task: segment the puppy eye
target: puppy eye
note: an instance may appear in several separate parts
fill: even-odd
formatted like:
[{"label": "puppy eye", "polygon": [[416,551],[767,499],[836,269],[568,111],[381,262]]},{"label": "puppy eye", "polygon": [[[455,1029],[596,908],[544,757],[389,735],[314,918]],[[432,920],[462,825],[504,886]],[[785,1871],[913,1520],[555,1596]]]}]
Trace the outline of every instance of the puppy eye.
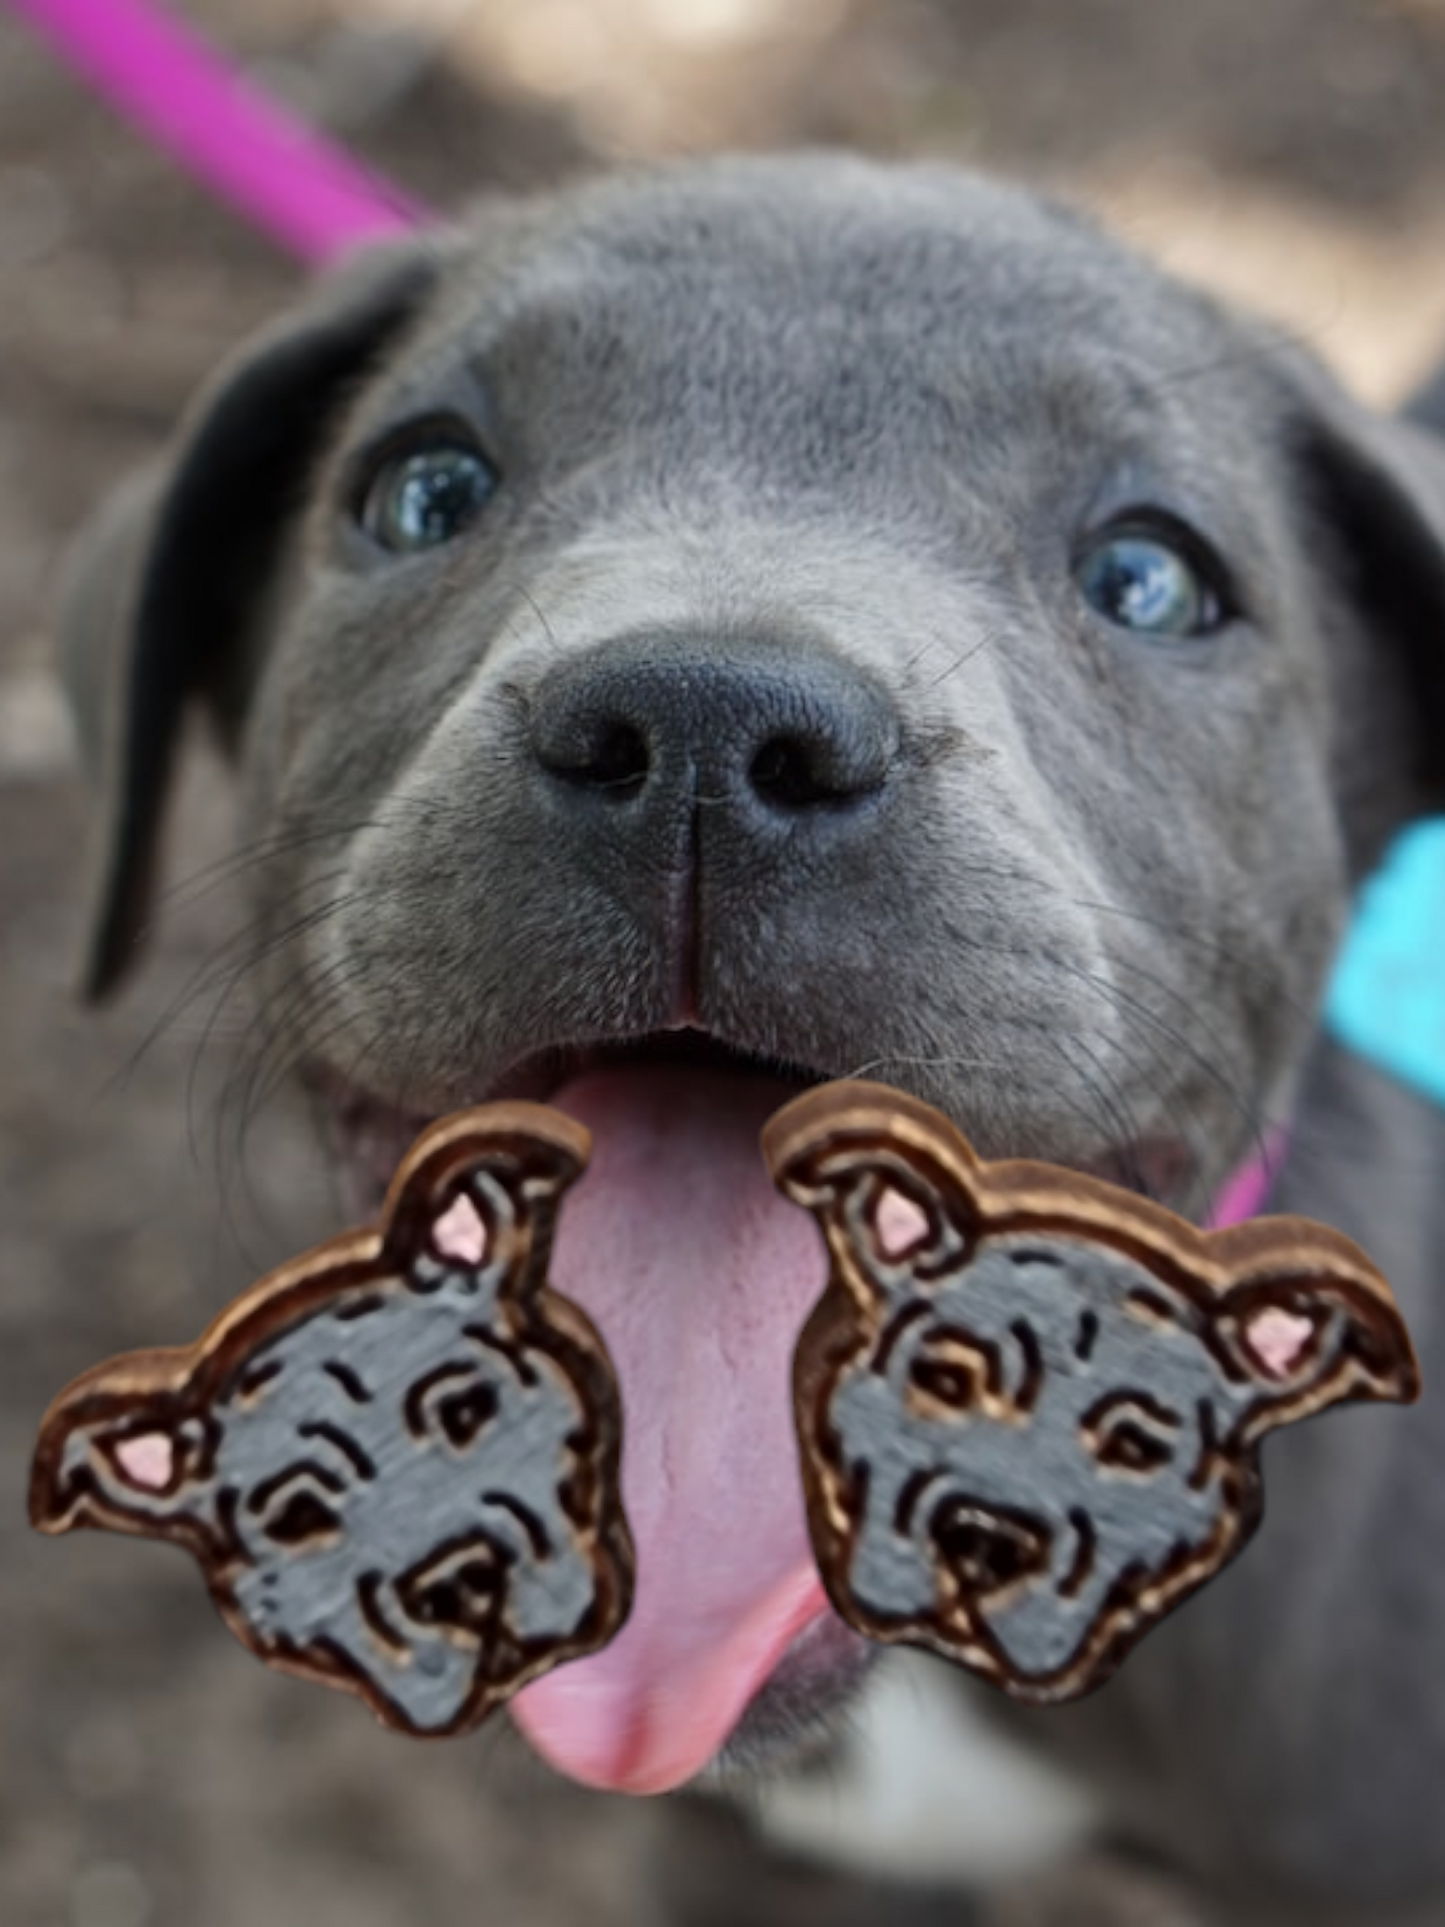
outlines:
[{"label": "puppy eye", "polygon": [[1075,581],[1087,605],[1115,626],[1138,634],[1167,638],[1194,638],[1211,634],[1223,626],[1234,612],[1222,565],[1213,560],[1202,541],[1182,529],[1128,528],[1115,528],[1087,548],[1075,566]]},{"label": "puppy eye", "polygon": [[420,553],[454,540],[475,520],[498,486],[498,472],[479,450],[458,436],[440,435],[422,446],[413,444],[384,458],[363,490],[358,517],[363,528],[380,546],[396,553]]},{"label": "puppy eye", "polygon": [[1136,1422],[1125,1420],[1116,1424],[1099,1439],[1095,1449],[1099,1463],[1135,1472],[1153,1472],[1161,1469],[1172,1460],[1173,1454],[1169,1444]]}]

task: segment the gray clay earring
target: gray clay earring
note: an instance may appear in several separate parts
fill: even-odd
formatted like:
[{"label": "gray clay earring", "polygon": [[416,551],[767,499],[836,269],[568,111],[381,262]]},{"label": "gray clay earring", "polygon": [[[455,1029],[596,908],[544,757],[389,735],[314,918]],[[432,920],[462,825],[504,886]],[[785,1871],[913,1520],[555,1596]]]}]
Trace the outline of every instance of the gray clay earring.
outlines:
[{"label": "gray clay earring", "polygon": [[417,1140],[392,1183],[379,1228],[341,1235],[277,1269],[233,1303],[191,1348],[135,1352],[97,1366],[61,1393],[44,1418],[34,1456],[31,1522],[48,1533],[85,1525],[176,1541],[194,1554],[227,1625],[263,1661],[359,1694],[385,1724],[414,1735],[464,1731],[543,1671],[606,1645],[626,1618],[632,1594],[633,1550],[619,1495],[620,1403],[610,1360],[592,1324],[545,1282],[559,1196],[584,1168],[591,1141],[580,1125],[540,1105],[494,1104],[443,1119]]},{"label": "gray clay earring", "polygon": [[841,1617],[872,1640],[914,1642],[959,1662],[1027,1703],[1067,1701],[1100,1685],[1144,1633],[1244,1548],[1263,1514],[1258,1446],[1263,1434],[1348,1399],[1413,1400],[1419,1378],[1407,1331],[1383,1278],[1347,1238],[1301,1218],[1262,1218],[1209,1234],[1125,1190],[1045,1163],[982,1163],[948,1121],[928,1107],[881,1086],[845,1082],[808,1091],[768,1122],[763,1153],[783,1193],[813,1213],[826,1241],[831,1276],[795,1351],[795,1416],[811,1536],[824,1585]]}]

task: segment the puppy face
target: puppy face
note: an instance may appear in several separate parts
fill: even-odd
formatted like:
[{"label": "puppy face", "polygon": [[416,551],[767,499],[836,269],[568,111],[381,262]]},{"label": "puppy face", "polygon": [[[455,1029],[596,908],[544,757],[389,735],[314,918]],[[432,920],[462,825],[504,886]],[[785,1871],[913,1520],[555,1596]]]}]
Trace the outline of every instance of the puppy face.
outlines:
[{"label": "puppy face", "polygon": [[[1332,802],[1329,673],[1277,447],[1262,433],[1260,355],[1198,302],[1049,209],[945,176],[883,177],[842,165],[712,172],[586,194],[542,219],[504,221],[442,263],[436,295],[351,404],[311,480],[291,591],[268,640],[247,734],[249,837],[285,851],[261,866],[268,999],[319,1005],[293,1043],[339,1101],[423,1114],[495,1089],[533,1095],[592,1051],[686,1029],[730,1050],[823,1075],[870,1065],[963,1119],[984,1150],[1112,1162],[1182,1202],[1201,1202],[1289,1081],[1342,911],[1348,844]],[[417,480],[447,441],[485,456],[489,472],[465,534],[415,550],[392,548],[411,487],[477,489],[478,481]],[[1112,565],[1164,628],[1112,623],[1091,605]]]},{"label": "puppy face", "polygon": [[1100,1171],[1196,1210],[1289,1099],[1353,873],[1439,782],[1442,463],[1423,441],[1358,413],[1295,350],[1225,315],[1049,204],[950,172],[820,158],[702,163],[482,211],[465,228],[361,269],[240,361],[199,405],[175,469],[103,530],[72,599],[74,680],[125,695],[121,721],[93,715],[88,732],[111,793],[91,982],[113,981],[139,922],[171,742],[189,700],[207,703],[240,770],[264,1045],[323,1094],[351,1204],[369,1206],[417,1125],[459,1104],[502,1095],[550,1099],[595,1126],[599,1156],[558,1243],[558,1281],[601,1325],[622,1377],[642,1589],[628,1632],[598,1661],[595,1723],[536,1688],[520,1714],[555,1760],[605,1784],[667,1785],[700,1769],[731,1733],[781,1733],[767,1707],[825,1709],[857,1667],[823,1625],[796,1487],[786,1386],[792,1343],[823,1278],[757,1165],[756,1128],[784,1096],[819,1077],[870,1073],[939,1105],[987,1155],[1033,1155]]}]

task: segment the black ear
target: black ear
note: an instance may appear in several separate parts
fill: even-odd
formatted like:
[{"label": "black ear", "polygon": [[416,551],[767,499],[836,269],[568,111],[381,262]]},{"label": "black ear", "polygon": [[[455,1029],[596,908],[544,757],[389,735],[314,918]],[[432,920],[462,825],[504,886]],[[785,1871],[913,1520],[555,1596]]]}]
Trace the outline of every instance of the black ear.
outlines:
[{"label": "black ear", "polygon": [[194,702],[208,709],[226,747],[235,742],[246,700],[246,642],[281,556],[290,512],[326,430],[354,381],[418,311],[439,275],[439,249],[422,241],[370,252],[321,287],[309,303],[245,348],[204,391],[186,418],[171,463],[122,491],[80,545],[65,586],[60,617],[62,667],[97,808],[83,990],[98,998],[114,987],[133,960],[150,895],[157,841],[183,719]]},{"label": "black ear", "polygon": [[1415,391],[1403,410],[1404,418],[1437,436],[1445,437],[1445,362]]},{"label": "black ear", "polygon": [[1311,573],[1324,587],[1319,619],[1334,643],[1337,781],[1352,864],[1357,875],[1372,865],[1389,835],[1414,816],[1445,808],[1445,440],[1430,424],[1445,430],[1445,377],[1424,392],[1406,417],[1381,418],[1351,403],[1320,378],[1308,377],[1292,432]]}]

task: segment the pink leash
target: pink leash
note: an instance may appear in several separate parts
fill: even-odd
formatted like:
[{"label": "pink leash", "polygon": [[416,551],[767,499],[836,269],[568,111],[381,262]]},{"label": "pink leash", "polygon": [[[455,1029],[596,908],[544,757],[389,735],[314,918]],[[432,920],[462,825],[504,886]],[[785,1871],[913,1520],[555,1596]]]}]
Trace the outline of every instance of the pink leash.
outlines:
[{"label": "pink leash", "polygon": [[[430,218],[427,210],[253,88],[193,31],[140,0],[9,0],[11,7],[42,33],[97,92],[263,232],[311,265],[325,264],[360,243],[410,231]],[[1214,1202],[1206,1223],[1215,1228],[1237,1223],[1261,1210],[1288,1145],[1286,1132],[1269,1132],[1261,1155],[1233,1173]]]},{"label": "pink leash", "polygon": [[413,230],[429,212],[297,119],[240,76],[191,29],[139,0],[10,0],[11,8],[38,30],[93,89],[269,237],[311,265],[325,264],[358,244]]}]

